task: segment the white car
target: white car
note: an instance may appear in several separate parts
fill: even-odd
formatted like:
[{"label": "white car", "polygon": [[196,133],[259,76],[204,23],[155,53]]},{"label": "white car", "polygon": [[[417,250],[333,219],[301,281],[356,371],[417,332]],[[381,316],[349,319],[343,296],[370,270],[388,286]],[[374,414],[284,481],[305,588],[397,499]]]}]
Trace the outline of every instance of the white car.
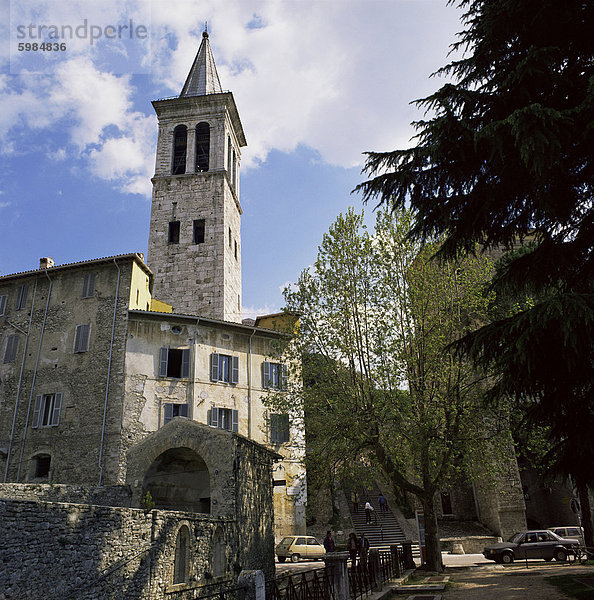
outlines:
[{"label": "white car", "polygon": [[301,559],[312,560],[317,560],[324,557],[326,551],[324,547],[315,537],[307,536],[286,536],[276,547],[276,552],[279,562],[284,562],[288,558],[293,562],[297,562]]}]

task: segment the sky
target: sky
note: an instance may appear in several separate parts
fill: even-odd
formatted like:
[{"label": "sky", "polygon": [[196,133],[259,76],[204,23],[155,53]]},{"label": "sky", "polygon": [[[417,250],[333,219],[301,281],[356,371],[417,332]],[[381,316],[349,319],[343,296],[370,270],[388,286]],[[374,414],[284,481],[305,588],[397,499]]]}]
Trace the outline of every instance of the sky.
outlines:
[{"label": "sky", "polygon": [[[384,151],[411,146],[414,132],[411,122],[424,118],[421,110],[409,103],[438,89],[445,81],[430,75],[450,60],[448,53],[461,27],[459,9],[443,0],[111,0],[0,0],[0,159],[0,275],[38,268],[40,257],[50,256],[59,264],[131,252],[146,253],[158,123],[150,100],[178,95],[191,66],[206,23],[222,88],[233,92],[248,143],[242,152],[240,192],[243,211],[241,238],[244,317],[277,312],[283,307],[282,289],[314,262],[322,237],[337,215],[351,206],[362,209],[361,197],[350,192],[366,178],[361,172],[365,151]],[[53,39],[51,50],[39,45]],[[372,206],[367,206],[367,217],[372,218]]]}]

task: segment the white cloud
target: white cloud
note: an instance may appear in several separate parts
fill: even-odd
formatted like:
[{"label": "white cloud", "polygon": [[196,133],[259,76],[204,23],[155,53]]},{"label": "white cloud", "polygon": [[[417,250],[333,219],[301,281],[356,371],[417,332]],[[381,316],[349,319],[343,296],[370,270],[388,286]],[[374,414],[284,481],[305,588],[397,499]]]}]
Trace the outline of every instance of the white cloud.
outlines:
[{"label": "white cloud", "polygon": [[[331,0],[326,1],[262,0],[176,0],[151,3],[152,84],[164,95],[178,94],[199,45],[203,21],[209,20],[210,38],[223,88],[233,90],[249,143],[243,154],[243,166],[253,166],[264,160],[272,149],[289,152],[302,143],[317,150],[324,162],[346,167],[362,164],[362,151],[391,149],[407,145],[413,132],[409,122],[422,116],[408,102],[433,91],[439,82],[427,80],[430,73],[445,63],[448,46],[459,27],[457,9],[436,0]],[[68,136],[69,147],[48,147],[49,154],[57,160],[82,156],[90,173],[132,193],[148,195],[154,164],[156,120],[150,109],[140,113],[131,102],[137,93],[130,76],[106,73],[101,45],[90,48],[87,42],[79,41],[69,45],[69,52],[58,64],[54,75],[30,75],[17,78],[0,77],[0,153],[7,155],[28,150],[13,134],[15,129],[41,131],[59,130]],[[101,23],[107,13],[115,21],[128,16],[142,14],[141,3],[110,0],[96,4],[71,0],[61,3],[36,1],[36,5],[44,6],[65,24],[84,17]]]},{"label": "white cloud", "polygon": [[12,204],[9,202],[0,202],[0,209],[9,207]]},{"label": "white cloud", "polygon": [[249,318],[254,319],[259,316],[263,316],[273,314],[280,312],[279,308],[273,305],[267,304],[263,306],[248,306],[250,307],[242,306],[242,319]]}]

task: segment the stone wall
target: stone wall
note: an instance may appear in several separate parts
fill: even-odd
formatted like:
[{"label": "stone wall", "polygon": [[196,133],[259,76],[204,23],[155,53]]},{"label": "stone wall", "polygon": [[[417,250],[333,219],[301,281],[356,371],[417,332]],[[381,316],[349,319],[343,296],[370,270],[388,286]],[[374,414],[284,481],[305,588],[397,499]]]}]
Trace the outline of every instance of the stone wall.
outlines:
[{"label": "stone wall", "polygon": [[[50,600],[145,600],[164,597],[164,593],[177,591],[176,600],[192,599],[196,587],[234,579],[236,575],[231,557],[235,556],[236,526],[231,518],[166,511],[144,511],[135,509],[24,501],[2,499],[0,503],[0,600],[23,600],[31,598]],[[187,540],[187,582],[173,584],[177,535],[184,525],[190,534]],[[214,553],[223,551],[223,574],[217,577],[213,572]]]},{"label": "stone wall", "polygon": [[102,506],[123,507],[131,507],[132,492],[128,486],[115,486],[93,487],[55,484],[15,484],[0,484],[0,498],[49,502],[73,503],[78,504],[90,504]]}]

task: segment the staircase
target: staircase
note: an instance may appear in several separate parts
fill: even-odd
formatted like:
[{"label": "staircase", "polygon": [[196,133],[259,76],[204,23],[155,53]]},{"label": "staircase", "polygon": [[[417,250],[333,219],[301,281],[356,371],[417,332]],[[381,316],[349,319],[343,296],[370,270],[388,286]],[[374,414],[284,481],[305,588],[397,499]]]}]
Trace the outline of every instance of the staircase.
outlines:
[{"label": "staircase", "polygon": [[[386,512],[381,512],[378,498],[379,494],[379,490],[376,489],[372,490],[358,490],[359,504],[358,512],[354,513],[352,502],[349,503],[349,508],[352,520],[355,530],[359,536],[363,532],[370,543],[370,547],[384,549],[388,549],[391,545],[400,544],[406,539],[398,522],[388,506]],[[369,500],[375,510],[372,513],[372,523],[366,525],[364,505]],[[420,554],[418,544],[414,542],[412,549],[414,558],[419,558]]]}]

